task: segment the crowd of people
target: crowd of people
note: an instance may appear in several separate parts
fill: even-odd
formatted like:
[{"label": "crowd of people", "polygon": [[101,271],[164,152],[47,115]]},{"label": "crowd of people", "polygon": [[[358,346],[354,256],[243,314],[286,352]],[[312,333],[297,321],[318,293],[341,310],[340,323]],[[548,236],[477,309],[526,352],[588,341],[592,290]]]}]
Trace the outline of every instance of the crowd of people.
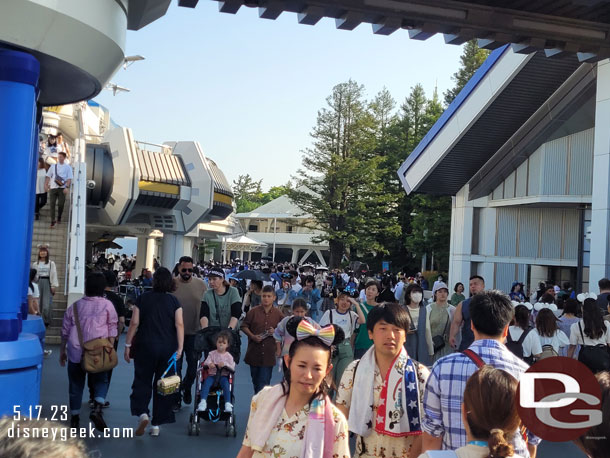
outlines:
[{"label": "crowd of people", "polygon": [[[467,293],[462,282],[450,288],[439,275],[430,287],[422,275],[372,274],[368,271],[332,270],[321,266],[260,263],[196,263],[186,255],[171,270],[158,266],[129,281],[138,283],[150,280],[149,288],[135,300],[124,348],[124,360],[135,365],[131,396],[131,413],[137,417],[136,435],[160,435],[162,425],[175,422],[175,413],[200,393],[196,410],[205,411],[212,380],[219,381],[224,397],[223,412],[234,410],[227,375],[237,368],[230,347],[242,335],[248,339],[244,362],[248,365],[254,394],[240,456],[350,456],[349,433],[356,435],[355,457],[435,457],[434,450],[452,450],[460,457],[534,457],[540,439],[530,432],[522,434],[515,402],[518,377],[534,362],[559,355],[578,359],[596,373],[603,392],[604,423],[595,432],[606,440],[590,441],[585,434],[577,444],[592,457],[602,457],[610,447],[610,396],[610,279],[599,280],[600,294],[575,294],[567,284],[561,290],[545,283],[527,297],[522,284],[516,283],[509,294],[486,289],[484,278],[474,275],[469,280]],[[80,365],[82,354],[77,327],[78,319],[83,334],[80,341],[106,337],[116,350],[125,322],[125,302],[112,290],[117,286],[117,274],[132,271],[136,260],[125,256],[115,259],[100,256],[87,276],[85,297],[69,307],[64,316],[60,362],[68,367],[71,425],[78,428],[86,378],[89,390],[90,419],[100,431],[107,427],[103,414],[112,371],[87,375]],[[41,247],[34,268],[38,273],[38,285],[31,284],[39,299],[31,306],[44,316],[49,313],[46,300],[54,288],[53,266],[47,247]],[[181,378],[179,393],[166,397],[155,388],[173,356],[177,359],[176,372]],[[214,350],[201,355],[195,348],[196,335],[207,328],[218,329]],[[195,374],[202,363],[216,376],[201,382]],[[272,373],[277,364],[283,369],[283,382],[270,387]]]}]

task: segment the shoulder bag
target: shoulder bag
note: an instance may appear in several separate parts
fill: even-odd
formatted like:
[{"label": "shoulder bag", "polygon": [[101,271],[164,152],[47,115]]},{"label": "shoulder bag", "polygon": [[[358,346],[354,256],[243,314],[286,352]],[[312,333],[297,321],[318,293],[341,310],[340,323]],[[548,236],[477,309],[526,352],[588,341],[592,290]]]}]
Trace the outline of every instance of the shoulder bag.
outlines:
[{"label": "shoulder bag", "polygon": [[445,326],[442,335],[437,335],[433,336],[432,341],[433,341],[434,353],[444,348],[446,344],[445,339],[446,333],[447,335],[447,330],[449,323],[449,313],[447,309],[447,317]]},{"label": "shoulder bag", "polygon": [[57,185],[57,186],[62,187],[65,185],[65,180],[58,175],[57,166],[57,164],[55,164],[55,167],[54,180]]},{"label": "shoulder bag", "polygon": [[[168,367],[157,382],[157,393],[163,396],[172,395],[180,390],[181,379],[176,373],[176,367],[177,355],[178,354],[174,353],[168,362]],[[166,377],[167,373],[173,368],[174,370],[174,375]]]},{"label": "shoulder bag", "polygon": [[108,338],[99,338],[83,343],[82,331],[78,314],[77,303],[74,303],[74,315],[79,341],[82,351],[81,368],[88,373],[96,373],[105,372],[112,369],[118,365],[118,359],[114,347],[110,342]]}]

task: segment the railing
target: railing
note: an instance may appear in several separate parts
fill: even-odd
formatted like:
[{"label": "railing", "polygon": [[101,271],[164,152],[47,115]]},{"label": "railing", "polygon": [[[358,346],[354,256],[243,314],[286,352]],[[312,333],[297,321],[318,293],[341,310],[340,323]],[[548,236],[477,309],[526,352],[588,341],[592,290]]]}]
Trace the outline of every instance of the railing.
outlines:
[{"label": "railing", "polygon": [[[135,143],[138,149],[143,150],[147,150],[153,152],[160,152],[166,154],[171,154],[172,150],[172,148],[165,145],[152,143],[141,141],[135,141]],[[155,150],[148,148],[140,146],[143,145],[152,146],[158,149],[158,151],[153,151]]]}]

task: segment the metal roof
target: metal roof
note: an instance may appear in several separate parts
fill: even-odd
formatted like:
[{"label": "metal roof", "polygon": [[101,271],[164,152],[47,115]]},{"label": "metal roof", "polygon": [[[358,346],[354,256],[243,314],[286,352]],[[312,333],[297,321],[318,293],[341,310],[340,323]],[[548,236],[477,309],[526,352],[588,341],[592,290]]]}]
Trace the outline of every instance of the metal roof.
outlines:
[{"label": "metal roof", "polygon": [[[260,18],[275,20],[283,12],[296,13],[299,24],[314,25],[323,17],[335,19],[337,29],[351,30],[363,23],[370,23],[374,34],[388,35],[400,29],[407,29],[412,39],[425,40],[437,33],[443,33],[446,43],[458,45],[475,38],[479,39],[480,46],[495,49],[507,43],[512,43],[514,52],[530,53],[537,50],[544,50],[548,57],[556,57],[568,54],[575,55],[582,61],[596,61],[610,56],[610,1],[605,0],[375,0],[218,0],[220,12],[235,14],[242,6],[258,7]],[[179,6],[195,7],[199,0],[179,0]]]},{"label": "metal roof", "polygon": [[140,180],[161,183],[165,183],[184,186],[190,186],[191,182],[185,170],[182,160],[179,156],[171,154],[159,153],[137,148],[137,157],[140,174]]},{"label": "metal roof", "polygon": [[[538,52],[528,61],[495,99],[486,108],[453,146],[445,154],[444,159],[428,172],[427,176],[416,188],[406,190],[435,195],[455,195],[486,163],[498,150],[570,76],[581,65],[575,56],[548,60],[542,52]],[[403,176],[416,160],[425,156],[427,148],[433,144],[435,136],[441,131],[469,97],[475,93],[478,84],[493,67],[500,58],[504,50],[491,55],[418,146],[402,165],[398,174]]]}]

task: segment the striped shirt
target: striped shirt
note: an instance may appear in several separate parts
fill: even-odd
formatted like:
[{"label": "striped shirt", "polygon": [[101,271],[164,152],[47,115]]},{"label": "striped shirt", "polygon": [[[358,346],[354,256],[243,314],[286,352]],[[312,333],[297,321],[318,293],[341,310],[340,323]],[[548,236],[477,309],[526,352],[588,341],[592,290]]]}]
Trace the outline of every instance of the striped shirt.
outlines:
[{"label": "striped shirt", "polygon": [[[468,378],[478,369],[475,363],[467,356],[461,353],[454,353],[438,360],[433,366],[427,382],[424,398],[424,418],[422,422],[422,430],[435,437],[443,436],[442,449],[454,450],[466,445],[467,441],[461,413],[461,405],[464,391]],[[506,347],[495,340],[485,339],[475,341],[469,348],[482,358],[484,362],[498,369],[504,370],[519,380],[521,374],[528,369],[528,365],[511,353]],[[516,454],[526,458],[530,456],[526,444],[518,430],[512,441]],[[528,442],[533,445],[537,445],[541,440],[528,431]]]}]

